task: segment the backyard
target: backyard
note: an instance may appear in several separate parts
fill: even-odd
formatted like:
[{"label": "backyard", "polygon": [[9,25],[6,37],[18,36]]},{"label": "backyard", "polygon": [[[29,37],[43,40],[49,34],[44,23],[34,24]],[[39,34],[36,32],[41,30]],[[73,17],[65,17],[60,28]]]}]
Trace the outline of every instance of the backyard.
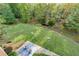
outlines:
[{"label": "backyard", "polygon": [[[21,55],[19,54],[17,55],[16,50],[20,48],[24,43],[29,41],[30,42],[43,48],[47,50],[60,56],[79,56],[79,51],[78,53],[79,49],[79,16],[78,18],[79,12],[79,4],[0,4],[0,47],[8,54],[6,55],[12,56],[16,56]],[[41,56],[39,55],[45,56],[49,56],[45,54],[41,52],[42,53],[36,53],[32,56]],[[25,51],[26,53],[26,50]]]}]

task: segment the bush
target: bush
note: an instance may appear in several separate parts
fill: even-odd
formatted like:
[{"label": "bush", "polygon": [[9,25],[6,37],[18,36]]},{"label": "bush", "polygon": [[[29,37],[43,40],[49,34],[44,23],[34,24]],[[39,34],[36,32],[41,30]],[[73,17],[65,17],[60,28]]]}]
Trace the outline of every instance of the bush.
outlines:
[{"label": "bush", "polygon": [[9,24],[13,24],[15,22],[15,18],[14,15],[11,10],[10,6],[7,4],[0,4],[0,13],[5,20],[6,22],[4,23]]},{"label": "bush", "polygon": [[79,7],[78,9],[79,6],[75,5],[76,6],[72,6],[75,7],[70,9],[70,11],[69,9],[70,13],[66,19],[66,22],[64,24],[65,28],[69,30],[71,30],[75,32],[79,32],[79,15],[78,17],[79,13]]},{"label": "bush", "polygon": [[52,22],[54,17],[54,12],[58,12],[56,11],[55,11],[57,6],[55,5],[57,4],[9,4],[11,8],[13,13],[14,13],[16,18],[20,18],[19,21],[24,23],[31,22],[29,21],[33,19],[39,22],[40,24],[44,25],[48,25],[49,20],[52,19]]},{"label": "bush", "polygon": [[19,35],[19,36],[15,38],[12,42],[14,43],[24,40],[26,40],[25,36],[23,35]]},{"label": "bush", "polygon": [[7,55],[10,56],[17,56],[17,53],[15,52],[11,52]]},{"label": "bush", "polygon": [[28,20],[31,20],[33,16],[32,14],[33,10],[33,6],[30,4],[17,4],[16,7],[17,5],[17,9],[20,15],[19,17],[21,17],[20,20],[21,22],[26,23],[30,21]]},{"label": "bush", "polygon": [[5,19],[1,16],[3,15],[0,15],[0,24],[1,24],[5,23]]},{"label": "bush", "polygon": [[52,20],[50,20],[48,23],[49,26],[52,26],[56,23]]},{"label": "bush", "polygon": [[42,24],[45,24],[46,23],[45,16],[46,18],[45,12],[46,14],[46,4],[37,4],[35,7],[35,20],[36,18],[38,22]]},{"label": "bush", "polygon": [[18,4],[16,4],[12,3],[8,5],[11,7],[12,11],[14,14],[16,18],[21,18],[20,12],[18,6]]}]

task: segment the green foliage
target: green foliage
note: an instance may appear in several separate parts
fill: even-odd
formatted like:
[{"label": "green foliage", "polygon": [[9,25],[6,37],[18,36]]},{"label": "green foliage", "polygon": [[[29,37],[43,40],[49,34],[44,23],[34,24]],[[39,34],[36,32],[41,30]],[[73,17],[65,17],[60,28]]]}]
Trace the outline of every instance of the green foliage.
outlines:
[{"label": "green foliage", "polygon": [[[33,10],[33,6],[30,4],[16,4],[17,8],[18,11],[21,18],[20,21],[24,23],[30,22],[28,21],[31,20],[33,16],[32,14]],[[15,6],[15,8],[16,8],[16,7]],[[16,12],[17,12],[17,11],[16,10]],[[17,17],[18,17],[18,16],[17,15]]]},{"label": "green foliage", "polygon": [[40,23],[45,25],[49,25],[50,22],[53,23],[52,26],[55,22],[54,12],[56,12],[56,6],[57,8],[56,4],[37,4],[35,7],[35,17],[38,21]]},{"label": "green foliage", "polygon": [[37,4],[35,7],[35,11],[34,9],[35,13],[35,17],[39,23],[44,24],[46,23],[46,18],[45,20],[46,15],[46,11],[47,9],[46,4]]},{"label": "green foliage", "polygon": [[19,12],[18,4],[14,3],[9,4],[10,8],[11,6],[12,11],[14,14],[16,18],[21,18],[20,11]]},{"label": "green foliage", "polygon": [[64,36],[54,31],[51,31],[47,29],[45,29],[39,26],[37,26],[26,24],[27,25],[23,24],[19,24],[15,26],[6,27],[8,28],[5,29],[7,33],[5,35],[6,39],[8,36],[10,41],[11,38],[12,40],[18,36],[21,35],[25,35],[26,37],[25,38],[27,39],[21,39],[25,41],[26,40],[27,42],[27,40],[32,42],[38,45],[40,45],[40,46],[45,48],[53,52],[54,52],[59,55],[69,55],[67,56],[71,55],[75,55],[78,56],[79,55],[78,50],[79,52],[79,44],[78,44],[71,39],[66,37],[67,36]]},{"label": "green foliage", "polygon": [[68,11],[70,11],[70,13],[66,19],[66,20],[65,24],[64,24],[67,29],[77,32],[79,32],[79,15],[78,17],[79,13],[79,6],[75,5],[77,6],[74,6],[74,8],[72,8]]},{"label": "green foliage", "polygon": [[26,40],[26,39],[24,35],[19,35],[19,36],[15,38],[12,42],[14,43],[18,42],[22,40]]},{"label": "green foliage", "polygon": [[[57,7],[53,7],[56,5],[54,4],[9,4],[12,9],[12,10],[16,17],[20,18],[20,21],[24,23],[30,22],[30,20],[35,19],[41,24],[46,24],[47,26],[50,19],[51,21],[51,18],[53,22],[53,19],[54,19],[52,15],[53,15],[53,14],[52,10]],[[54,11],[55,11],[55,10],[54,9]]]},{"label": "green foliage", "polygon": [[10,56],[17,56],[17,53],[15,52],[11,52],[7,55]]},{"label": "green foliage", "polygon": [[5,23],[5,19],[0,15],[0,24]]},{"label": "green foliage", "polygon": [[[43,24],[41,25],[46,25],[53,26],[56,22],[57,21],[61,20],[61,19],[65,21],[64,24],[65,28],[76,31],[78,32],[79,30],[79,22],[78,18],[79,20],[78,14],[79,16],[79,11],[78,6],[79,8],[78,4],[70,5],[72,4],[58,4],[60,5],[54,4],[0,4],[0,16],[1,14],[0,19],[2,17],[3,20],[0,20],[0,22],[3,22],[8,24],[16,22],[15,21],[15,17],[20,19],[19,20],[19,21],[25,23],[30,22],[30,20],[35,19],[39,22],[37,23]],[[68,9],[65,7],[69,6]]]},{"label": "green foliage", "polygon": [[[14,26],[12,25],[5,28],[1,28],[3,27],[2,24],[2,23],[11,24],[15,23],[17,21],[14,19],[19,18],[18,22],[19,21],[23,23],[27,23],[31,21],[33,19],[34,19],[39,23],[43,25],[52,26],[56,23],[59,22],[57,23],[61,23],[61,25],[60,25],[62,28],[67,28],[65,29],[71,30],[77,32],[79,32],[79,8],[78,4],[72,4],[74,5],[70,4],[0,4],[0,37],[2,37],[1,34],[2,36],[2,32],[7,32],[5,33],[4,34],[5,39],[12,40],[13,42],[17,42],[21,40],[27,41],[27,40],[32,42],[45,48],[60,55],[79,55],[78,50],[79,52],[79,44],[78,44],[71,39],[64,36],[54,31],[50,31],[47,29],[45,29],[38,25],[34,26],[35,25],[23,24],[19,24],[15,26],[14,24]],[[12,52],[9,55],[15,55],[17,54],[11,51],[13,50],[9,48],[6,49],[8,50],[7,53]],[[64,27],[63,26],[64,24]]]},{"label": "green foliage", "polygon": [[49,20],[48,25],[50,26],[52,26],[56,23],[52,20]]},{"label": "green foliage", "polygon": [[5,21],[6,24],[11,24],[15,22],[15,18],[14,15],[11,10],[10,6],[7,4],[0,4],[0,15],[3,15],[1,16],[5,19],[6,23]]},{"label": "green foliage", "polygon": [[6,26],[2,25],[5,21],[1,15],[0,16],[0,40],[3,40],[4,39],[3,34],[6,32],[2,30],[4,29],[3,28]]}]

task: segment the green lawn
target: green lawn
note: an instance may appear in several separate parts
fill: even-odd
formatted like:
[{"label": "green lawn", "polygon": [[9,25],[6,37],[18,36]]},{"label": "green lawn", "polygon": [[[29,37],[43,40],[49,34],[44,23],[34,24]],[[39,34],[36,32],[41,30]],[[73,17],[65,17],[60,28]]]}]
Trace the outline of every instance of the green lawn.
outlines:
[{"label": "green lawn", "polygon": [[21,39],[22,40],[28,40],[45,48],[58,54],[59,55],[72,55],[76,56],[74,55],[79,56],[79,44],[73,41],[72,39],[68,38],[67,37],[60,34],[54,31],[48,30],[50,29],[42,28],[42,27],[37,25],[23,24],[18,24],[16,25],[12,25],[4,28],[5,33],[6,32],[4,36],[5,36],[5,40],[7,38],[9,40],[13,41],[13,42],[17,41]]}]

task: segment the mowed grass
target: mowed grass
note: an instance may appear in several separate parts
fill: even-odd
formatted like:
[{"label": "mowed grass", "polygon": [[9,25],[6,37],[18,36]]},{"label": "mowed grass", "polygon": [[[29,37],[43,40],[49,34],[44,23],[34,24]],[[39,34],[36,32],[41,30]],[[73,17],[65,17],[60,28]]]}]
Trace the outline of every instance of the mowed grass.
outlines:
[{"label": "mowed grass", "polygon": [[4,30],[6,33],[4,35],[6,40],[6,37],[9,41],[10,40],[14,42],[21,39],[22,40],[28,41],[27,40],[32,42],[38,45],[40,45],[40,46],[45,48],[53,52],[54,52],[59,55],[63,55],[64,57],[64,55],[71,56],[73,55],[76,56],[74,55],[79,56],[79,44],[73,41],[72,39],[68,38],[67,37],[60,34],[54,31],[52,31],[50,30],[37,25],[23,24],[19,24],[15,25],[12,25],[4,28]]}]

